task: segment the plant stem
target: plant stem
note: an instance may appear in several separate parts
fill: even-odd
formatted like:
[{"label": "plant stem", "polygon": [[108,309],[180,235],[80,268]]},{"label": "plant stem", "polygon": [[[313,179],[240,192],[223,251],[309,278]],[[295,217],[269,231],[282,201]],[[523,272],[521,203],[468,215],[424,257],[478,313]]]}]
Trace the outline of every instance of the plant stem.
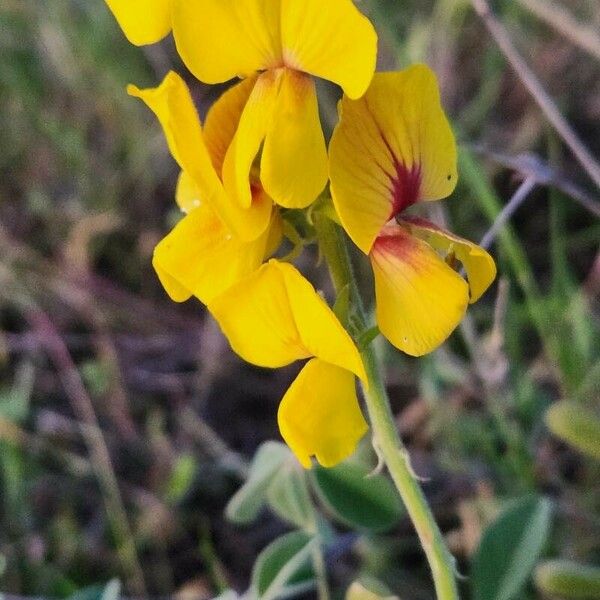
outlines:
[{"label": "plant stem", "polygon": [[[410,466],[408,453],[398,434],[385,387],[373,348],[368,344],[361,352],[368,379],[368,386],[362,385],[373,434],[373,443],[377,452],[383,459],[400,494],[415,528],[430,565],[438,600],[455,600],[459,598],[455,578],[454,560],[448,549],[421,488]],[[315,222],[321,250],[327,262],[335,289],[339,292],[349,285],[355,327],[358,331],[352,331],[357,336],[369,327],[349,256],[345,238],[339,227],[325,215],[316,214]]]}]

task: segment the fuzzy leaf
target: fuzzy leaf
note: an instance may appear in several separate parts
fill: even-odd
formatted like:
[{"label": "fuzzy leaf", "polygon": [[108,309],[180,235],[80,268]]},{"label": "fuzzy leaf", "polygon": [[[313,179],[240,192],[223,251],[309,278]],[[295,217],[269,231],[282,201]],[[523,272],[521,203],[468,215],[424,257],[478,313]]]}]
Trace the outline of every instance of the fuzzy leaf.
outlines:
[{"label": "fuzzy leaf", "polygon": [[314,522],[314,512],[307,484],[306,474],[296,460],[290,460],[283,465],[272,481],[267,493],[268,503],[272,510],[282,519],[300,528],[307,528]]},{"label": "fuzzy leaf", "polygon": [[285,595],[286,588],[291,587],[296,589],[306,587],[314,578],[310,564],[310,558],[316,542],[315,538],[303,531],[294,531],[277,539],[264,549],[258,557],[253,569],[251,587],[256,597],[261,600],[273,600]]},{"label": "fuzzy leaf", "polygon": [[385,531],[395,526],[404,513],[404,509],[399,496],[392,484],[384,475],[369,476],[369,470],[361,465],[347,462],[330,469],[317,466],[312,469],[312,482],[319,497],[325,505],[339,521],[349,526],[374,531]]},{"label": "fuzzy leaf", "polygon": [[291,457],[291,453],[287,447],[281,443],[269,441],[263,444],[258,450],[254,457],[246,482],[230,500],[225,510],[225,515],[230,521],[240,524],[247,524],[254,520],[265,503],[267,492],[275,476],[284,462]]},{"label": "fuzzy leaf", "polygon": [[567,600],[592,600],[600,598],[600,567],[583,565],[567,560],[552,560],[540,564],[535,570],[535,582],[538,589],[545,594]]},{"label": "fuzzy leaf", "polygon": [[546,414],[546,422],[549,428],[555,435],[576,448],[583,453],[600,460],[600,417],[581,403],[566,400],[562,400],[553,404]]},{"label": "fuzzy leaf", "polygon": [[548,499],[536,497],[527,497],[511,504],[485,531],[478,549],[474,557],[472,571],[472,581],[475,600],[511,600],[516,598],[528,579],[546,542],[551,522],[551,505]]}]

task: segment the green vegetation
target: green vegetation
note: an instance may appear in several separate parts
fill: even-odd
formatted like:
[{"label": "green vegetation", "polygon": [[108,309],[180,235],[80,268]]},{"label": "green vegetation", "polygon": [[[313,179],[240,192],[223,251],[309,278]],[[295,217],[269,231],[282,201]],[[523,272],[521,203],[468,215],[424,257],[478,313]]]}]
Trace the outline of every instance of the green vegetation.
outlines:
[{"label": "green vegetation", "polygon": [[[378,463],[370,447],[338,469],[303,472],[280,445],[260,446],[278,438],[275,409],[297,366],[275,372],[248,367],[235,358],[198,302],[175,305],[163,293],[150,264],[153,246],[179,217],[172,197],[177,173],[152,115],[124,93],[126,84],[155,85],[170,67],[185,75],[203,114],[217,92],[193,81],[176,57],[171,38],[156,47],[138,49],[128,44],[101,0],[3,0],[0,9],[0,593],[41,597],[112,598],[127,596],[206,598],[248,590],[269,598],[322,591],[325,570],[332,598],[341,598],[353,581],[353,598],[387,597],[391,590],[405,600],[433,598],[428,568],[404,510],[383,475],[364,478]],[[423,359],[409,359],[378,339],[397,422],[431,506],[457,560],[462,597],[476,599],[588,598],[586,586],[597,586],[600,557],[600,505],[598,421],[600,417],[600,254],[599,191],[548,123],[467,0],[361,0],[380,32],[382,70],[424,60],[435,69],[461,144],[459,187],[449,200],[424,208],[470,240],[482,238],[527,175],[539,180],[491,245],[500,272],[498,281],[443,348]],[[523,56],[590,152],[600,157],[600,59],[529,11],[527,1],[499,0],[493,8]],[[596,0],[561,1],[579,23],[600,26]],[[332,128],[338,91],[323,83],[322,114],[326,130]],[[330,284],[315,252],[301,255],[328,294]],[[349,488],[358,500],[349,504]]]}]

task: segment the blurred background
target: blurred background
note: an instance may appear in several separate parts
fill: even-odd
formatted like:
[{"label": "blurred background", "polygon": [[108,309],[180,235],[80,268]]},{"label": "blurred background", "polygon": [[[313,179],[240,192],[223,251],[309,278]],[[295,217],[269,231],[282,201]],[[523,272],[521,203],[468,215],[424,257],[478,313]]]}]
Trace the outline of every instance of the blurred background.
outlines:
[{"label": "blurred background", "polygon": [[[197,300],[176,306],[164,293],[151,267],[152,248],[180,217],[173,200],[177,171],[151,113],[124,92],[127,83],[154,87],[171,67],[187,77],[202,115],[224,87],[210,89],[194,81],[177,58],[171,37],[155,47],[137,49],[127,42],[102,0],[2,0],[0,7],[0,591],[7,595],[95,598],[107,593],[106,582],[118,580],[127,596],[210,598],[227,589],[245,590],[258,552],[290,526],[268,508],[252,523],[242,527],[224,518],[224,507],[243,482],[255,451],[264,440],[279,439],[275,409],[299,366],[272,371],[250,367],[235,357]],[[558,402],[590,424],[600,405],[600,196],[590,177],[556,133],[469,1],[463,0],[362,0],[358,6],[372,19],[380,35],[380,69],[394,69],[423,60],[435,69],[461,146],[459,186],[450,199],[433,207],[433,216],[464,237],[477,241],[496,223],[489,240],[499,268],[499,279],[442,349],[415,361],[381,344],[394,412],[416,470],[463,575],[469,576],[482,534],[510,499],[551,498],[553,511],[538,556],[600,563],[600,488],[597,438],[576,442],[559,414],[552,425],[546,412]],[[600,157],[600,7],[597,0],[506,0],[493,3],[496,19],[575,132],[579,143]],[[382,533],[356,533],[338,522],[331,525],[332,543],[325,557],[334,598],[359,574],[376,577],[407,600],[433,598],[428,571],[407,516]],[[327,274],[313,248],[300,257],[317,286],[330,293]],[[322,84],[320,96],[324,128],[332,131],[338,91]],[[543,588],[526,579],[514,598],[545,598]],[[508,225],[502,226],[497,214],[512,200]],[[485,598],[463,580],[465,597]]]}]

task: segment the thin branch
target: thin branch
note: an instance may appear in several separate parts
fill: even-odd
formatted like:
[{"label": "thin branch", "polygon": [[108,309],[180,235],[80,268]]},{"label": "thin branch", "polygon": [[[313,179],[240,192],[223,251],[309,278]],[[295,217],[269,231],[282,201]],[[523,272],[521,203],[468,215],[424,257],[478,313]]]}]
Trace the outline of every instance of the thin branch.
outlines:
[{"label": "thin branch", "polygon": [[529,195],[537,184],[536,180],[532,177],[528,177],[522,183],[508,202],[503,208],[494,221],[492,225],[484,235],[481,240],[479,245],[485,249],[489,249],[498,234],[506,223]]},{"label": "thin branch", "polygon": [[56,368],[74,412],[80,422],[81,430],[99,483],[102,489],[108,518],[111,523],[119,546],[118,550],[124,565],[129,570],[131,591],[137,595],[146,596],[143,572],[136,551],[132,533],[127,519],[127,515],[121,498],[115,473],[107,446],[102,434],[92,403],[75,364],[65,343],[49,318],[42,310],[32,308],[28,312],[28,320],[44,341],[45,349]]},{"label": "thin branch", "polygon": [[596,58],[600,60],[600,36],[596,30],[577,21],[567,9],[549,0],[518,0],[524,7],[555,29],[574,44],[586,51]]},{"label": "thin branch", "polygon": [[579,203],[585,209],[600,218],[600,203],[566,176],[554,169],[535,154],[520,154],[516,156],[510,156],[490,149],[478,144],[464,144],[470,149],[478,154],[491,159],[499,164],[516,171],[527,177],[533,177],[539,185],[555,187],[563,193]]},{"label": "thin branch", "polygon": [[593,181],[600,189],[600,165],[579,138],[560,112],[552,99],[545,90],[533,72],[518,52],[511,40],[505,28],[493,14],[486,0],[471,0],[475,9],[484,22],[488,30],[523,83],[535,100],[548,120],[578,160]]}]

